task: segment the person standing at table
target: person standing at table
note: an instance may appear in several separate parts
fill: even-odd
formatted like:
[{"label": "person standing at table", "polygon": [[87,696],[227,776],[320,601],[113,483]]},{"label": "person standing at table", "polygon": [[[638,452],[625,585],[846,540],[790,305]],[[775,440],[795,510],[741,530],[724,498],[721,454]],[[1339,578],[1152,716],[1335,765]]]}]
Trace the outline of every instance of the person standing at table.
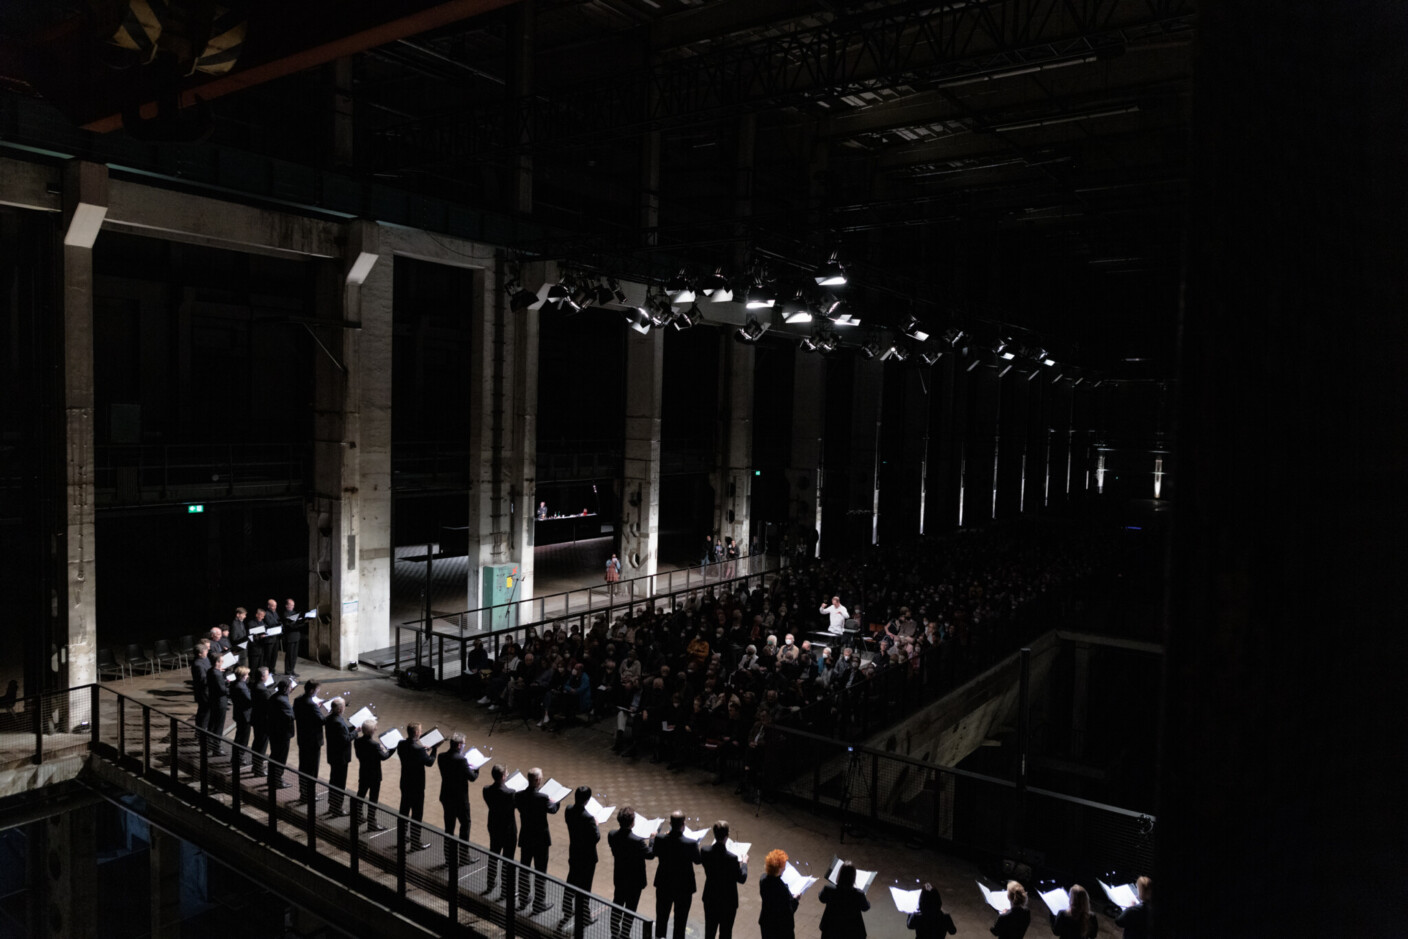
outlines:
[{"label": "person standing at table", "polygon": [[747,882],[747,856],[738,857],[726,849],[730,831],[728,821],[720,820],[713,825],[713,845],[701,850],[701,864],[705,877],[702,899],[705,918],[705,939],[731,939],[738,906],[738,885]]},{"label": "person standing at table", "polygon": [[1099,928],[1097,917],[1091,910],[1089,893],[1079,884],[1072,886],[1069,892],[1069,901],[1067,910],[1051,914],[1052,932],[1060,939],[1093,939],[1098,934]]},{"label": "person standing at table", "polygon": [[268,725],[269,751],[270,758],[276,765],[271,772],[271,789],[289,788],[290,784],[283,780],[284,770],[288,760],[290,744],[295,732],[295,715],[288,697],[291,684],[287,678],[281,678],[275,687],[275,692],[269,700],[267,721]]},{"label": "person standing at table", "polygon": [[325,736],[329,769],[329,817],[345,817],[344,803],[353,742],[356,732],[344,717],[345,703],[344,698],[336,697],[329,702],[329,713],[324,723]]},{"label": "person standing at table", "polygon": [[[489,851],[486,886],[482,893],[487,896],[492,894],[497,886],[500,863],[496,856],[512,857],[517,839],[517,827],[514,804],[514,792],[504,785],[506,770],[502,764],[495,764],[491,769],[491,782],[481,792],[487,807],[487,824],[489,836]],[[505,882],[512,875],[505,873]]]},{"label": "person standing at table", "polygon": [[[438,757],[438,767],[441,778],[439,798],[445,817],[444,829],[449,836],[469,841],[470,815],[468,784],[477,780],[479,774],[478,770],[469,766],[466,754],[466,739],[463,733],[452,734],[449,743],[449,750]],[[452,842],[448,836],[444,841],[445,866],[450,866],[455,854]],[[458,854],[458,866],[461,870],[469,864],[468,849],[462,847]]]},{"label": "person standing at table", "polygon": [[[645,861],[654,857],[654,835],[644,839],[632,832],[637,813],[629,805],[621,807],[617,814],[618,829],[608,834],[608,843],[613,859],[613,904],[633,911],[637,909],[641,893],[647,882]],[[618,911],[612,911],[612,939],[626,939],[632,924]]]},{"label": "person standing at table", "polygon": [[1030,924],[1031,919],[1026,891],[1021,884],[1015,881],[1009,881],[1006,888],[1009,905],[1008,910],[1001,912],[995,924],[991,927],[990,932],[999,939],[1023,939]]},{"label": "person standing at table", "polygon": [[866,935],[863,913],[871,907],[864,893],[855,886],[856,868],[848,862],[843,863],[837,876],[836,886],[827,885],[822,889],[818,898],[827,908],[823,914],[819,925],[821,939],[863,939]]},{"label": "person standing at table", "polygon": [[800,903],[781,878],[789,856],[782,849],[773,849],[765,858],[765,876],[760,880],[759,889],[761,908],[758,922],[761,939],[795,939],[794,914]]},{"label": "person standing at table", "polygon": [[543,776],[541,768],[534,767],[527,772],[528,787],[515,794],[514,802],[519,814],[518,844],[520,851],[519,894],[516,906],[521,911],[531,903],[533,916],[549,910],[554,904],[547,899],[547,886],[545,878],[539,873],[529,880],[527,870],[529,865],[544,873],[547,869],[551,838],[546,815],[558,813],[559,803],[550,801],[547,795],[541,791]]},{"label": "person standing at table", "polygon": [[249,745],[253,708],[252,692],[248,685],[249,668],[242,665],[235,668],[235,680],[230,683],[229,691],[230,705],[236,728],[234,741],[237,746],[232,755],[232,762],[242,767],[249,764],[248,754],[244,748]]},{"label": "person standing at table", "polygon": [[537,520],[546,520],[549,516],[548,508],[545,501],[541,501],[536,511],[536,516]]},{"label": "person standing at table", "polygon": [[398,743],[396,753],[401,765],[400,780],[401,797],[398,812],[414,820],[409,826],[407,838],[408,851],[417,851],[429,848],[429,842],[421,842],[422,830],[418,822],[423,821],[424,799],[426,784],[426,768],[434,764],[439,744],[427,750],[420,741],[422,726],[418,721],[407,724],[406,737]]},{"label": "person standing at table", "polygon": [[[377,719],[370,718],[362,722],[360,735],[356,738],[353,745],[359,766],[357,799],[368,799],[367,822],[367,831],[378,832],[388,829],[376,822],[376,810],[383,773],[381,764],[393,755],[377,736]],[[360,803],[354,803],[354,809],[360,809]],[[354,818],[354,825],[360,820]]]},{"label": "person standing at table", "polygon": [[673,933],[674,939],[685,939],[688,915],[697,886],[693,867],[702,861],[698,844],[684,838],[684,812],[677,810],[670,815],[670,829],[666,834],[656,839],[655,850],[657,865],[654,881],[656,893],[656,939],[664,939],[672,907],[675,919]]},{"label": "person standing at table", "polygon": [[300,786],[300,801],[306,804],[316,801],[317,790],[315,782],[319,774],[322,749],[324,742],[324,714],[315,698],[321,682],[311,679],[305,686],[305,691],[293,701],[299,760]]},{"label": "person standing at table", "polygon": [[[581,889],[583,909],[589,910],[584,897],[591,892],[595,869],[599,859],[597,846],[600,840],[599,828],[595,820],[586,810],[587,802],[592,798],[592,789],[587,786],[579,786],[574,792],[574,802],[565,809],[564,816],[569,836],[569,848],[567,884]],[[563,913],[559,927],[572,919],[575,911],[578,894],[569,889],[564,895]]]},{"label": "person standing at table", "polygon": [[924,883],[920,893],[917,912],[908,915],[906,924],[908,928],[915,931],[915,939],[940,939],[948,935],[956,934],[956,927],[950,915],[943,911],[941,893],[930,883]]}]

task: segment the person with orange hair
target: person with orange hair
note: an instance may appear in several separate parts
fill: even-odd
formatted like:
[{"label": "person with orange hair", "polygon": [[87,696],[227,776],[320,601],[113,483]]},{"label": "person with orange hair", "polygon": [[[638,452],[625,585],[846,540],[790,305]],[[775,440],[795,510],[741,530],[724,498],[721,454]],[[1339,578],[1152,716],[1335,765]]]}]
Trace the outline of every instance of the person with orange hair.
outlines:
[{"label": "person with orange hair", "polygon": [[764,862],[765,875],[759,882],[761,909],[759,920],[761,939],[795,939],[794,913],[798,907],[798,900],[793,896],[781,877],[788,861],[788,855],[782,849],[775,849],[766,855]]}]

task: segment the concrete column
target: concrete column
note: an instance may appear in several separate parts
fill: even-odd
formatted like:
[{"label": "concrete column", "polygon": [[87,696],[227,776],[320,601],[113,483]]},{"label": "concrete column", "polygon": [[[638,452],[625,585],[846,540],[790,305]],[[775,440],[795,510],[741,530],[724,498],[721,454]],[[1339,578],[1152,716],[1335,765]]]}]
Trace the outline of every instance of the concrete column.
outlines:
[{"label": "concrete column", "polygon": [[729,330],[720,330],[722,377],[719,388],[719,433],[716,446],[714,484],[716,501],[714,527],[720,538],[732,537],[742,553],[748,544],[750,519],[753,452],[754,346],[734,341]]},{"label": "concrete column", "polygon": [[864,539],[863,544],[874,544],[877,539],[880,494],[879,471],[879,445],[883,400],[883,365],[877,361],[857,360],[853,374],[852,449],[851,473],[856,484],[852,492],[852,508],[869,512],[868,534]]},{"label": "concrete column", "polygon": [[663,332],[655,330],[645,337],[630,330],[627,335],[626,366],[627,373],[622,512],[623,526],[620,549],[623,579],[639,576],[653,576],[658,570],[661,411],[662,404]]},{"label": "concrete column", "polygon": [[822,522],[822,491],[824,480],[823,457],[823,432],[825,416],[825,397],[824,380],[826,361],[821,355],[797,353],[795,357],[793,391],[791,454],[788,471],[789,499],[788,524],[795,529],[815,529],[820,536]]},{"label": "concrete column", "polygon": [[64,216],[62,258],[64,433],[66,477],[63,525],[67,595],[59,606],[55,634],[58,649],[50,667],[57,667],[56,687],[75,687],[96,681],[96,630],[94,389],[92,250],[108,207],[108,176],[106,166],[74,160],[65,167],[63,201]]},{"label": "concrete column", "polygon": [[[518,567],[516,599],[527,600],[534,596],[534,572],[537,417],[538,403],[538,366],[540,313],[536,310],[526,310],[514,315],[503,302],[504,315],[508,317],[505,330],[506,344],[505,362],[510,371],[504,386],[511,391],[510,424],[504,435],[507,449],[503,459],[509,499],[509,554]],[[484,279],[486,286],[485,306],[506,295],[500,282],[504,278],[501,269],[497,269]]]},{"label": "concrete column", "polygon": [[151,939],[179,939],[181,932],[181,899],[182,845],[180,840],[153,826],[149,826],[150,842],[149,850]]},{"label": "concrete column", "polygon": [[325,286],[322,323],[313,332],[319,344],[315,366],[314,494],[310,507],[310,548],[309,603],[330,619],[329,627],[314,626],[307,631],[309,656],[318,657],[321,651],[333,667],[344,667],[364,649],[385,647],[393,641],[389,618],[391,560],[390,501],[392,259],[381,256],[380,233],[375,223],[359,221],[346,226],[346,251],[336,283]]},{"label": "concrete column", "polygon": [[90,939],[97,935],[98,902],[97,898],[96,807],[90,805],[50,817],[34,825],[35,865],[36,877],[32,887],[39,896],[35,909],[34,936],[38,939]]}]

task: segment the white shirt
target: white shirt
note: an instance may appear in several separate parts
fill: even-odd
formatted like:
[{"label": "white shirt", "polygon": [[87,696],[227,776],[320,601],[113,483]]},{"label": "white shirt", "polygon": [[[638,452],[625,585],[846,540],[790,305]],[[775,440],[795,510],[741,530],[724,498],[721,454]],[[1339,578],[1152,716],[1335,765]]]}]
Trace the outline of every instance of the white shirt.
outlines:
[{"label": "white shirt", "polygon": [[849,617],[847,609],[839,603],[827,605],[822,605],[819,612],[830,616],[828,631],[834,634],[844,633],[845,624]]}]

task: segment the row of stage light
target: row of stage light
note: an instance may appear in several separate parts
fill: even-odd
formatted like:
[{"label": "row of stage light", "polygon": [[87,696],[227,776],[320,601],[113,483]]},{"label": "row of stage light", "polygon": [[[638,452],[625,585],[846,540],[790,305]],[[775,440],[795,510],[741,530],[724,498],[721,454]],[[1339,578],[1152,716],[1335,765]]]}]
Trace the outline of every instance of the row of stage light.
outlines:
[{"label": "row of stage light", "polygon": [[[545,283],[534,293],[514,275],[506,284],[511,309],[574,315],[592,307],[618,312],[634,331],[646,336],[654,329],[686,330],[705,321],[734,327],[734,339],[745,344],[757,343],[770,329],[797,341],[801,352],[825,354],[851,349],[864,358],[935,366],[946,354],[969,360],[968,371],[987,364],[1003,376],[1019,366],[1029,381],[1046,372],[1054,383],[1064,378],[1079,384],[1086,378],[1080,369],[1062,366],[1030,331],[982,320],[964,327],[951,326],[935,337],[918,317],[907,312],[896,326],[874,324],[862,328],[861,314],[838,291],[849,284],[844,266],[833,256],[806,281],[784,287],[758,267],[743,277],[741,290],[719,268],[704,278],[690,278],[682,272],[661,283],[641,284],[601,274],[565,269],[558,282]],[[785,327],[807,327],[805,332]]]}]

